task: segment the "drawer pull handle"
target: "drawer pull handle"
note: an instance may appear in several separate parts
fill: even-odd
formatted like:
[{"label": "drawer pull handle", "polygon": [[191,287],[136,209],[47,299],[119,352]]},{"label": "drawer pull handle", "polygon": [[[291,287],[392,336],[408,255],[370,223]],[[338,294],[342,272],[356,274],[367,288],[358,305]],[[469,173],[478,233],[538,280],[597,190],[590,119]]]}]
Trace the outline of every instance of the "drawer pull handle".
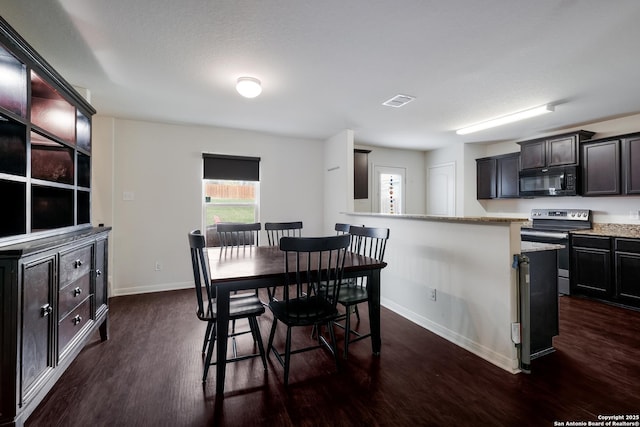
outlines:
[{"label": "drawer pull handle", "polygon": [[53,309],[50,304],[45,304],[45,305],[41,307],[41,317],[46,317],[50,314],[52,313]]},{"label": "drawer pull handle", "polygon": [[73,296],[76,297],[82,293],[82,289],[80,287],[76,287],[73,291]]},{"label": "drawer pull handle", "polygon": [[79,259],[74,262],[74,268],[78,268],[82,266],[83,265],[83,261]]},{"label": "drawer pull handle", "polygon": [[80,315],[76,315],[72,320],[74,326],[77,325],[82,322],[82,317]]},{"label": "drawer pull handle", "polygon": [[97,269],[96,272],[96,276],[99,277],[102,275],[102,271],[99,269]]}]

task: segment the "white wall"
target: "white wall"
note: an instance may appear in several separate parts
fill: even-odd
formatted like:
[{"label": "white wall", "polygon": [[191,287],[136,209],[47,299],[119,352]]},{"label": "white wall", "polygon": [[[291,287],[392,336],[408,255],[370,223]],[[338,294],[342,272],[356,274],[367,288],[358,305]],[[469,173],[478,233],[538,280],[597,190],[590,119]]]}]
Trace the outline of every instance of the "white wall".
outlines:
[{"label": "white wall", "polygon": [[320,193],[322,187],[314,187],[310,189],[318,194],[323,194],[324,210],[324,235],[335,234],[335,223],[340,221],[340,212],[353,212],[354,175],[353,152],[353,130],[344,130],[324,142],[324,154],[322,158],[324,162],[323,172],[324,176],[324,182],[323,193]]},{"label": "white wall", "polygon": [[[186,234],[191,230],[202,227],[202,152],[260,157],[261,181],[260,195],[261,221],[276,221],[303,220],[305,234],[316,235],[323,232],[323,141],[282,137],[240,130],[155,123],[96,116],[94,120],[93,147],[96,154],[100,153],[99,162],[94,164],[93,221],[113,226],[109,248],[112,259],[110,266],[112,295],[119,295],[181,288],[193,286]],[[123,201],[123,192],[132,192],[135,200]],[[161,262],[162,271],[155,271],[155,261]]]},{"label": "white wall", "polygon": [[356,145],[356,148],[361,149],[372,150],[368,155],[368,190],[369,198],[365,199],[359,199],[354,201],[354,210],[357,212],[373,212],[374,183],[375,177],[374,172],[376,166],[398,167],[406,169],[405,204],[405,213],[412,214],[424,214],[426,211],[426,184],[424,158],[424,152],[415,150],[395,149],[380,147],[361,145]]}]

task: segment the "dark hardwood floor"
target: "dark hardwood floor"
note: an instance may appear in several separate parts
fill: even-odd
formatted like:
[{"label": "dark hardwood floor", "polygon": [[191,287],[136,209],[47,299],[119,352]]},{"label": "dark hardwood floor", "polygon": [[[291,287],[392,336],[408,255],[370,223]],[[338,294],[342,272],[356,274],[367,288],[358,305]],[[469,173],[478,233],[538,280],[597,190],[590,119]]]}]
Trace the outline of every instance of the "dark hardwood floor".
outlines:
[{"label": "dark hardwood floor", "polygon": [[[573,297],[560,297],[560,335],[553,340],[556,352],[533,361],[531,374],[510,374],[386,309],[382,313],[382,355],[373,358],[368,340],[350,346],[350,355],[337,375],[333,361],[323,350],[292,356],[290,387],[284,390],[282,369],[272,356],[265,373],[259,358],[228,365],[225,398],[215,399],[215,369],[210,370],[209,381],[203,390],[201,383],[202,362],[200,348],[205,325],[196,319],[193,290],[186,290],[111,298],[110,339],[103,343],[95,336],[28,420],[27,426],[258,426],[553,426],[555,421],[596,421],[599,415],[636,414],[640,413],[640,312]],[[266,343],[271,317],[268,310],[259,323]],[[339,340],[343,332],[336,329]],[[303,333],[298,339],[309,339]]]}]

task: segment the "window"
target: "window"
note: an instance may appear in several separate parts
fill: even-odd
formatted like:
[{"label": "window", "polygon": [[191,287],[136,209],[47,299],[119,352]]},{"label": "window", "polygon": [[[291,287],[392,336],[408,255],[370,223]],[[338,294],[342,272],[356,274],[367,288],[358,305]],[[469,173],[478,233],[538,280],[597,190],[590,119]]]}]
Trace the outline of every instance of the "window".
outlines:
[{"label": "window", "polygon": [[218,246],[216,224],[222,222],[250,223],[259,221],[259,158],[203,154],[204,173],[203,178],[203,222],[208,246]]},{"label": "window", "polygon": [[375,211],[380,213],[393,214],[401,214],[405,212],[405,190],[404,185],[406,172],[404,168],[393,167],[375,166],[376,186]]}]

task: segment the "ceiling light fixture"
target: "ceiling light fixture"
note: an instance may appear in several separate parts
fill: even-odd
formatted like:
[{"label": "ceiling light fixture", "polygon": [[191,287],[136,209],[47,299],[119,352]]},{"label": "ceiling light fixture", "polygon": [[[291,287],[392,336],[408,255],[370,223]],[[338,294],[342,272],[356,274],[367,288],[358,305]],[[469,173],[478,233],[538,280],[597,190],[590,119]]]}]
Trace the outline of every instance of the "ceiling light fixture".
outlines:
[{"label": "ceiling light fixture", "polygon": [[462,135],[498,126],[533,117],[554,111],[554,107],[549,104],[503,116],[490,120],[466,127],[460,129],[456,131],[457,134]]},{"label": "ceiling light fixture", "polygon": [[241,96],[248,98],[253,98],[258,96],[262,91],[261,82],[257,78],[249,77],[241,77],[237,79],[236,89]]}]

